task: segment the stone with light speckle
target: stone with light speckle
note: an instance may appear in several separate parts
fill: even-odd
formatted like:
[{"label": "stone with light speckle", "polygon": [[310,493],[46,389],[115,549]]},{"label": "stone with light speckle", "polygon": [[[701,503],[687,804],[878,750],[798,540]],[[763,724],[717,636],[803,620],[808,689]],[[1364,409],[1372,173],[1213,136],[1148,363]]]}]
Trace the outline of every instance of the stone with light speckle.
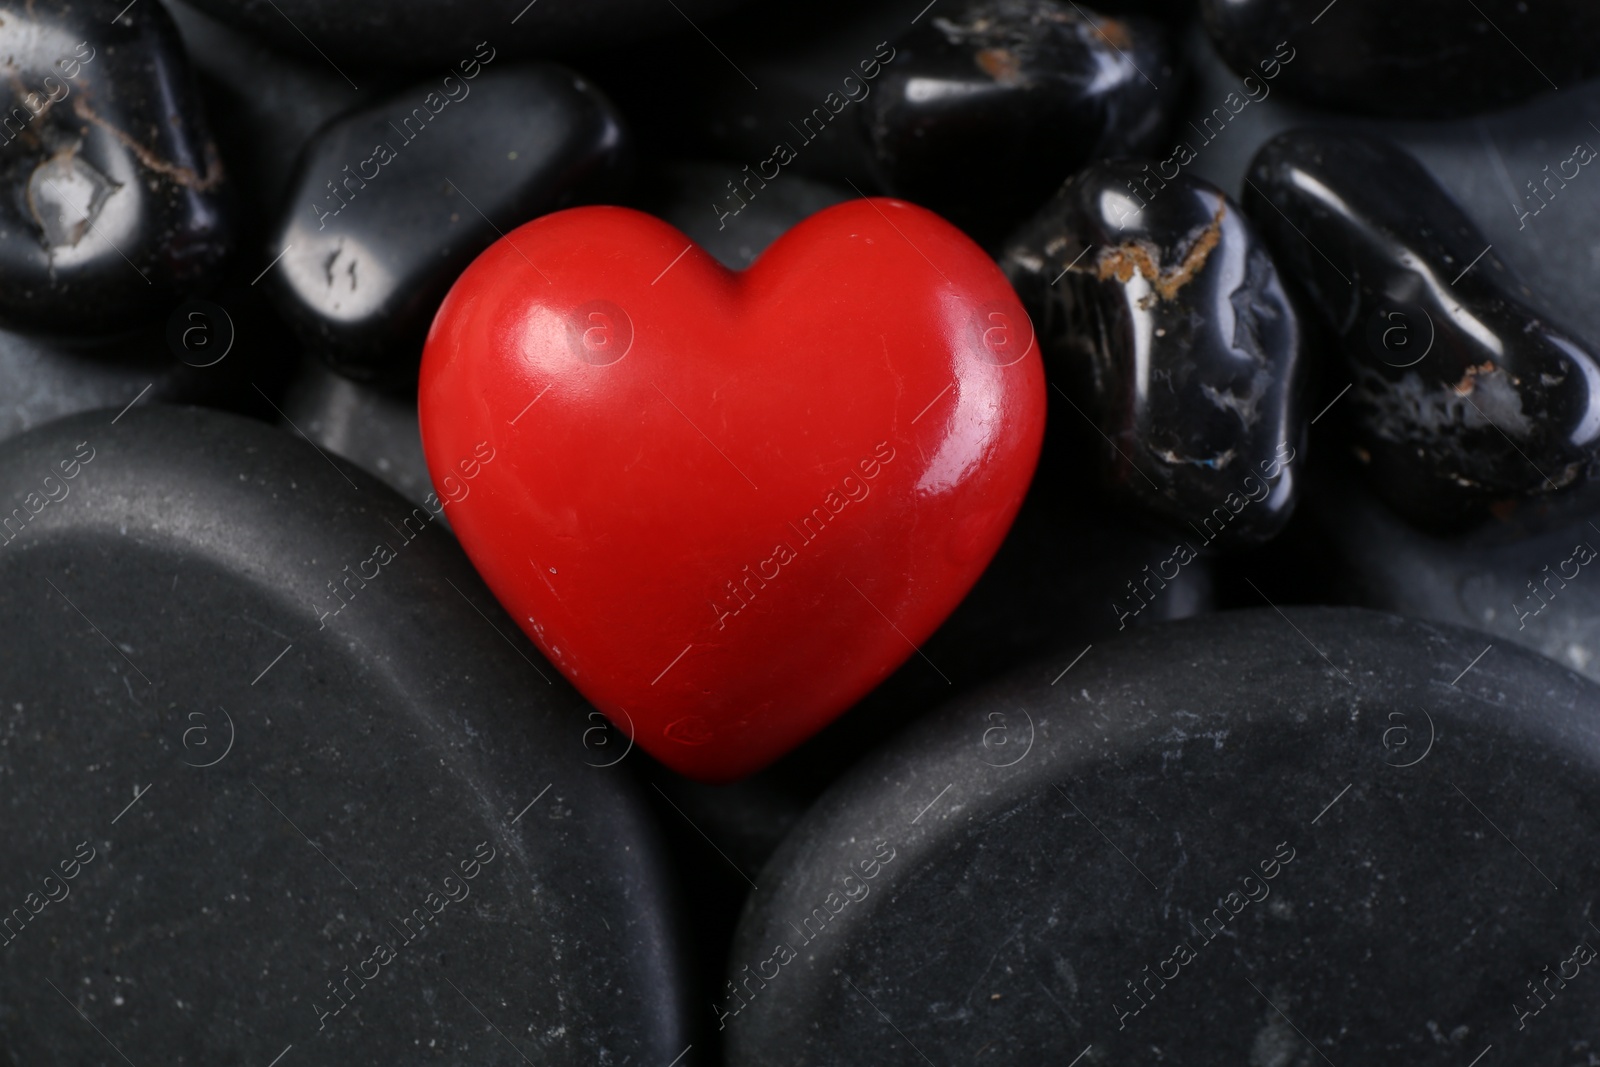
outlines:
[{"label": "stone with light speckle", "polygon": [[[711,1010],[725,1028],[732,1067],[861,1062],[890,1067],[952,1062],[1289,1064],[1382,1062],[1468,1064],[1489,1046],[1508,1063],[1556,1063],[1591,1036],[1600,1001],[1591,903],[1600,857],[1576,844],[1600,834],[1600,687],[1529,651],[1499,644],[1484,657],[1481,634],[1353,609],[1265,608],[1152,627],[1095,646],[1059,685],[1050,681],[1075,648],[950,705],[868,759],[823,796],[759,875]],[[1559,970],[1568,980],[1541,1008],[1528,986]]]},{"label": "stone with light speckle", "polygon": [[686,964],[657,830],[625,768],[595,768],[584,744],[588,707],[507,620],[429,506],[415,507],[367,475],[274,428],[216,412],[145,406],[73,416],[0,445],[0,643],[0,813],[0,1063],[205,1063],[391,1065],[428,1063],[667,1064],[689,1044]]}]

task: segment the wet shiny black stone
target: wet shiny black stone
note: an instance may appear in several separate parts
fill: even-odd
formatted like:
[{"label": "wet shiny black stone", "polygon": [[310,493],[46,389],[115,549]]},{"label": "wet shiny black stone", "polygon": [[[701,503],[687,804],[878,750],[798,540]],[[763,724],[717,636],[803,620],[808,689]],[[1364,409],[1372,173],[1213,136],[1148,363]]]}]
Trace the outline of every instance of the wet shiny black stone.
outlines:
[{"label": "wet shiny black stone", "polygon": [[[1186,122],[1175,133],[1197,152],[1184,171],[1207,179],[1235,196],[1246,187],[1243,179],[1255,154],[1272,136],[1299,127],[1314,126],[1374,134],[1388,139],[1416,158],[1464,210],[1509,269],[1550,307],[1559,310],[1563,324],[1579,332],[1591,350],[1600,344],[1600,301],[1591,300],[1592,250],[1587,235],[1600,228],[1600,197],[1587,194],[1596,168],[1576,162],[1600,147],[1600,138],[1588,124],[1589,116],[1600,113],[1600,81],[1591,81],[1480,117],[1443,121],[1396,121],[1334,116],[1297,104],[1281,91],[1246,106],[1218,132],[1213,110],[1232,92],[1240,92],[1240,80],[1217,56],[1204,37],[1194,48],[1197,77]],[[1194,131],[1210,116],[1213,133],[1210,141]]]},{"label": "wet shiny black stone", "polygon": [[541,214],[603,195],[620,177],[627,160],[627,142],[618,115],[594,86],[569,70],[551,66],[487,66],[475,60],[471,67],[415,85],[321,130],[302,156],[270,255],[288,249],[269,274],[283,314],[304,344],[336,369],[354,378],[396,381],[414,379],[425,335],[440,302],[463,268],[504,233]]},{"label": "wet shiny black stone", "polygon": [[[1491,1044],[1527,1063],[1555,1062],[1591,1033],[1600,984],[1575,980],[1520,1030],[1515,1006],[1530,1002],[1525,984],[1596,936],[1587,923],[1600,858],[1573,843],[1600,832],[1600,687],[1524,650],[1498,645],[1462,675],[1486,644],[1480,633],[1349,609],[1258,609],[1158,627],[1095,645],[1059,684],[1041,663],[943,709],[862,763],[815,805],[759,875],[715,1003],[733,1067],[869,1061],[887,1067],[973,1059],[1068,1064],[1089,1050],[1084,1062],[1346,1064],[1397,1056],[1421,1064],[1467,1063]],[[1438,958],[1448,945],[1449,981],[1417,960]]]},{"label": "wet shiny black stone", "polygon": [[1301,327],[1269,254],[1249,220],[1214,186],[1183,174],[1165,181],[1151,163],[1116,161],[1092,164],[1077,174],[1008,243],[1000,259],[1034,322],[1062,416],[1073,429],[1088,429],[1104,480],[1117,494],[1169,522],[1198,549],[1211,542],[1234,544],[1265,541],[1280,530],[1294,510],[1299,480],[1295,464],[1305,449],[1303,398],[1307,371]]},{"label": "wet shiny black stone", "polygon": [[137,406],[112,424],[113,410],[71,417],[0,445],[0,503],[9,522],[0,545],[1,810],[0,893],[25,916],[5,931],[0,986],[0,1046],[14,1063],[122,1063],[108,1042],[132,1063],[271,1063],[344,1064],[669,1062],[687,1046],[687,984],[665,862],[646,803],[620,770],[584,766],[587,706],[507,620],[446,531],[374,479],[269,426],[201,410]]},{"label": "wet shiny black stone", "polygon": [[1286,272],[1293,273],[1337,345],[1352,386],[1341,416],[1353,419],[1359,452],[1381,497],[1413,521],[1441,529],[1479,517],[1487,506],[1504,498],[1556,491],[1584,480],[1600,439],[1600,369],[1589,349],[1539,309],[1535,294],[1517,279],[1455,202],[1411,156],[1371,135],[1308,130],[1283,133],[1261,149],[1251,168],[1245,204]]},{"label": "wet shiny black stone", "polygon": [[166,310],[175,297],[207,285],[230,249],[232,237],[230,198],[221,161],[210,135],[181,40],[164,8],[151,2],[131,7],[114,21],[90,3],[40,4],[10,1],[0,5],[0,49],[8,74],[0,98],[0,305],[0,319],[13,328],[70,334],[109,334]]},{"label": "wet shiny black stone", "polygon": [[1154,148],[1170,115],[1164,102],[1180,88],[1165,27],[1143,18],[1106,16],[1060,0],[983,0],[947,10],[936,9],[893,44],[897,52],[859,112],[882,185],[889,191],[942,214],[986,243],[999,238],[1048,198],[1064,178],[1092,159],[1143,153]]},{"label": "wet shiny black stone", "polygon": [[1600,9],[1585,0],[1485,0],[1459,5],[1450,0],[1416,0],[1402,4],[1380,0],[1341,0],[1327,6],[1295,0],[1201,0],[1202,19],[1219,52],[1239,75],[1261,79],[1263,61],[1286,94],[1333,110],[1399,117],[1436,118],[1475,114],[1561,88],[1600,72],[1600,56],[1591,45],[1600,33]]}]

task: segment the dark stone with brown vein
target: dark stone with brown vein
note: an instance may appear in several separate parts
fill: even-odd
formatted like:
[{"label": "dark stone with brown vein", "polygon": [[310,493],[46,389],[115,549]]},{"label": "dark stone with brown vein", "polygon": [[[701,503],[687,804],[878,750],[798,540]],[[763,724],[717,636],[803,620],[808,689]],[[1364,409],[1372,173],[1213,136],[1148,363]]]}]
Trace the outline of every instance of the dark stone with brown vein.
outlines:
[{"label": "dark stone with brown vein", "polygon": [[1380,136],[1303,128],[1281,134],[1257,152],[1244,201],[1285,270],[1299,283],[1354,380],[1340,416],[1353,422],[1355,443],[1379,496],[1410,520],[1437,532],[1473,524],[1519,497],[1554,493],[1588,481],[1600,452],[1600,366],[1593,349],[1543,310],[1543,300],[1513,273],[1463,210],[1413,157]]},{"label": "dark stone with brown vein", "polygon": [[1150,163],[1115,161],[1093,164],[1068,181],[1049,204],[1011,240],[1000,260],[1034,320],[1057,400],[1067,402],[1059,417],[1081,427],[1087,420],[1103,477],[1113,491],[1181,529],[1193,553],[1212,543],[1260,543],[1278,533],[1293,512],[1299,481],[1296,460],[1303,449],[1305,360],[1301,328],[1265,245],[1237,207],[1211,184],[1182,174],[1164,181]]},{"label": "dark stone with brown vein", "polygon": [[49,4],[0,0],[0,278],[0,320],[8,326],[59,333],[107,334],[168,311],[177,297],[198,288],[214,275],[231,246],[233,231],[223,167],[206,126],[183,45],[169,16],[157,3],[132,4],[114,20],[85,1]]},{"label": "dark stone with brown vein", "polygon": [[1148,18],[1109,16],[1063,0],[976,0],[947,11],[935,7],[895,43],[896,54],[861,110],[876,171],[887,190],[935,210],[983,241],[999,240],[1044,202],[1068,175],[1094,158],[1152,151],[1164,131],[1178,87],[1177,63],[1164,26]]}]

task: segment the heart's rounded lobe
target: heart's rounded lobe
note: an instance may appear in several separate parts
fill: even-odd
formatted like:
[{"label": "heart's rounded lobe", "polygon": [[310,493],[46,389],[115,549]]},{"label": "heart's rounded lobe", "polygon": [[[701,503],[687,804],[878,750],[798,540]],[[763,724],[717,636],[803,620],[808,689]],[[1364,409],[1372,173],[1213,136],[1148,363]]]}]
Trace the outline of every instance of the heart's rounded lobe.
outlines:
[{"label": "heart's rounded lobe", "polygon": [[762,768],[820,729],[905,661],[960,601],[997,549],[1019,507],[1037,461],[1045,418],[1045,380],[1031,324],[1006,279],[980,247],[936,215],[901,201],[865,198],[826,209],[792,228],[744,272],[729,272],[669,224],[629,209],[584,206],[526,223],[479,256],[441,306],[424,350],[419,402],[428,468],[461,542],[498,599],[557,668],[621,729],[669,767],[704,781],[730,780]]}]

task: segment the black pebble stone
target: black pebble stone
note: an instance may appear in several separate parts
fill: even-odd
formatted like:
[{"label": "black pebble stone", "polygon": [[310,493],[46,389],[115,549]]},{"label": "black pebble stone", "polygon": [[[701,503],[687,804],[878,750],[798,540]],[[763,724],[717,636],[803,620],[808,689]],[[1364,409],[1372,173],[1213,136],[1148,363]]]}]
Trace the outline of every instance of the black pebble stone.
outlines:
[{"label": "black pebble stone", "polygon": [[1063,180],[1092,159],[1146,153],[1162,139],[1181,82],[1166,27],[1146,18],[1107,15],[1063,0],[979,0],[945,10],[934,9],[895,42],[897,55],[859,111],[878,176],[886,190],[940,213],[986,244],[1001,238],[1045,201]]},{"label": "black pebble stone", "polygon": [[1589,924],[1600,858],[1580,845],[1600,830],[1600,688],[1533,653],[1499,646],[1461,675],[1484,645],[1479,633],[1349,609],[1260,609],[1153,628],[1095,647],[1060,685],[1041,664],[937,713],[853,772],[821,799],[760,874],[729,959],[729,982],[702,1012],[725,1016],[729,1064],[996,1062],[1362,1063],[1466,1064],[1490,1045],[1510,1062],[1553,1064],[1592,1035],[1600,984],[1577,979],[1520,1030],[1513,1006],[1528,1000],[1527,983],[1600,938]]},{"label": "black pebble stone", "polygon": [[306,146],[268,253],[279,257],[268,275],[282,315],[305,345],[343,373],[356,378],[392,382],[414,380],[424,337],[442,299],[466,265],[503,234],[541,214],[603,195],[621,179],[628,161],[628,140],[616,111],[592,84],[567,69],[544,65],[497,65],[474,61],[477,66],[428,79],[327,125]]},{"label": "black pebble stone", "polygon": [[1385,139],[1363,133],[1306,129],[1282,133],[1260,149],[1251,168],[1244,203],[1282,269],[1300,284],[1343,364],[1336,373],[1352,385],[1344,414],[1354,421],[1356,441],[1379,495],[1413,521],[1439,530],[1472,523],[1497,501],[1581,485],[1600,448],[1600,363],[1579,338],[1543,309],[1541,297],[1514,275],[1461,208],[1414,158]]},{"label": "black pebble stone", "polygon": [[181,38],[166,11],[157,3],[135,5],[115,20],[87,2],[43,4],[8,2],[0,6],[0,48],[9,74],[0,101],[0,278],[0,318],[13,327],[67,334],[114,334],[210,283],[233,244],[232,199],[220,155],[212,142]]},{"label": "black pebble stone", "polygon": [[1210,543],[1247,544],[1267,540],[1283,528],[1295,508],[1306,434],[1304,400],[1309,374],[1302,327],[1265,243],[1237,205],[1209,183],[1181,173],[1166,181],[1147,161],[1095,162],[1070,178],[1051,201],[1009,241],[1000,260],[1032,317],[1052,381],[1079,407],[1062,413],[1074,429],[1091,420],[1100,436],[1091,443],[1103,481],[1122,497],[1162,517],[1199,548]]},{"label": "black pebble stone", "polygon": [[1202,32],[1189,41],[1196,82],[1190,94],[1191,109],[1163,160],[1196,156],[1185,169],[1238,197],[1246,187],[1244,178],[1258,149],[1277,134],[1303,126],[1373,134],[1392,141],[1418,160],[1470,218],[1509,269],[1580,333],[1589,348],[1600,347],[1600,301],[1591,300],[1594,265],[1590,234],[1600,227],[1600,197],[1587,192],[1597,170],[1591,164],[1575,165],[1582,149],[1600,150],[1600,138],[1587,122],[1600,111],[1600,81],[1583,82],[1488,115],[1447,121],[1399,121],[1366,119],[1336,114],[1298,104],[1268,81],[1263,99],[1244,103],[1236,115],[1224,104],[1233,92],[1235,108],[1248,99],[1239,77],[1223,64]]},{"label": "black pebble stone", "polygon": [[[625,777],[584,765],[585,705],[514,629],[449,536],[380,483],[273,428],[219,413],[155,406],[69,417],[0,447],[1,501],[14,528],[0,547],[0,685],[5,700],[0,765],[6,833],[0,839],[0,906],[9,918],[0,981],[0,1048],[17,1063],[311,1063],[669,1063],[686,1047],[685,974],[663,858],[651,818]],[[336,615],[327,581],[373,570]],[[394,553],[385,564],[366,563],[383,543]]]}]

